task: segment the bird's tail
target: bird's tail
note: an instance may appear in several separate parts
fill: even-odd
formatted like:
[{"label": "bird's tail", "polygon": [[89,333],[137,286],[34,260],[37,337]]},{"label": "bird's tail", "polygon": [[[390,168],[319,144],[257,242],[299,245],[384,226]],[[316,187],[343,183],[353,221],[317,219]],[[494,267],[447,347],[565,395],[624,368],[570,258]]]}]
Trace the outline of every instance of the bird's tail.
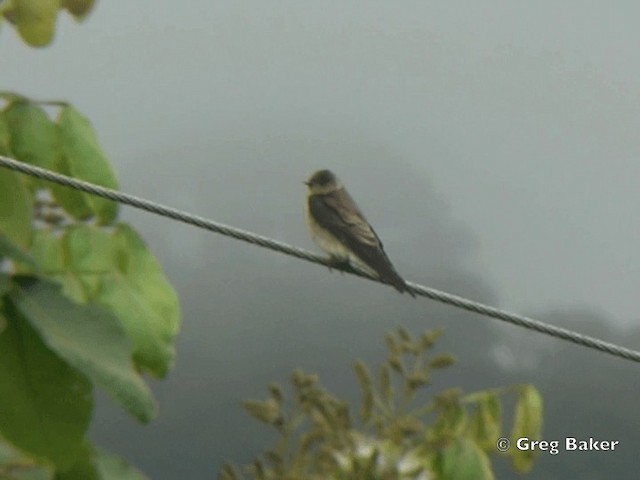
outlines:
[{"label": "bird's tail", "polygon": [[402,293],[406,292],[410,294],[414,298],[416,297],[415,293],[409,287],[404,279],[391,267],[387,272],[380,276],[381,280],[382,280],[394,287],[398,292]]},{"label": "bird's tail", "polygon": [[402,293],[407,292],[415,299],[416,295],[410,288],[402,277],[401,277],[383,252],[382,259],[378,255],[368,258],[369,262],[364,261],[357,257],[353,258],[353,262],[360,268],[366,272],[376,275],[379,279],[395,288],[398,292]]}]

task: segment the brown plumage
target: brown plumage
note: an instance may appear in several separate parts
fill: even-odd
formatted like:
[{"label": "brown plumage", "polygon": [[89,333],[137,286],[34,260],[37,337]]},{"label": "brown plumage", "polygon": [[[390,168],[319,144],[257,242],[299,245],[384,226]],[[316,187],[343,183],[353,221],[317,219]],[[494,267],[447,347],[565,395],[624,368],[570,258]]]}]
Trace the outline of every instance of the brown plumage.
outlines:
[{"label": "brown plumage", "polygon": [[314,240],[333,257],[339,260],[354,262],[374,272],[383,281],[391,285],[400,292],[406,292],[415,296],[407,287],[406,283],[396,271],[383,248],[383,244],[354,201],[332,172],[325,170],[320,170],[312,175],[306,183],[309,188],[306,207],[307,220]]}]

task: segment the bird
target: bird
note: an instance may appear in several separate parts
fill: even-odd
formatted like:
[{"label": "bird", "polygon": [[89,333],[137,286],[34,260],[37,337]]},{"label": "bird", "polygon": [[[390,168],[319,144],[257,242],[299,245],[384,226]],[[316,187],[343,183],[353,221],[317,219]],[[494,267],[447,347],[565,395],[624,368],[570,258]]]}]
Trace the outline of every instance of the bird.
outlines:
[{"label": "bird", "polygon": [[316,244],[329,255],[330,261],[335,265],[354,265],[376,276],[382,281],[392,286],[401,293],[406,292],[415,298],[415,294],[409,287],[404,279],[399,275],[388,257],[378,236],[343,185],[332,171],[325,169],[314,172],[304,183],[308,187],[305,203],[305,216],[311,237]]}]

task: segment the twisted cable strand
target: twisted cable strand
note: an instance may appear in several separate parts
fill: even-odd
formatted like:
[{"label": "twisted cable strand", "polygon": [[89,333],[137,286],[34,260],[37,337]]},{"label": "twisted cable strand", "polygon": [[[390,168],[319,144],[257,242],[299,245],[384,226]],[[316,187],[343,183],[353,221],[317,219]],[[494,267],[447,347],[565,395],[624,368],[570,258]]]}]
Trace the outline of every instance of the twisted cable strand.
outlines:
[{"label": "twisted cable strand", "polygon": [[[217,222],[125,193],[76,179],[38,167],[26,164],[0,155],[0,166],[38,178],[115,201],[127,205],[240,240],[252,244],[317,264],[332,268],[380,283],[385,283],[366,272],[347,266],[336,265],[326,258],[297,247],[251,232]],[[415,294],[462,309],[510,323],[528,329],[632,361],[640,363],[640,352],[623,347],[592,337],[503,310],[412,282],[407,282],[408,286]]]}]

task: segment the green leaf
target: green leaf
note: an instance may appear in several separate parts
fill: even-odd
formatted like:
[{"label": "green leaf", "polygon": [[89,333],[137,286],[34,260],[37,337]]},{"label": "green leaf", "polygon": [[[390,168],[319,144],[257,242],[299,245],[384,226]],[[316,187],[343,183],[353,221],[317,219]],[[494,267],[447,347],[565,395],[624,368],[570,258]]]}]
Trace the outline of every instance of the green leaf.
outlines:
[{"label": "green leaf", "polygon": [[53,478],[51,473],[45,470],[38,468],[34,468],[32,469],[22,470],[13,473],[9,476],[0,475],[0,480],[50,480]]},{"label": "green leaf", "polygon": [[30,266],[34,270],[38,268],[37,265],[32,257],[12,242],[4,235],[0,231],[0,258],[7,257],[12,259],[26,264]]},{"label": "green leaf", "polygon": [[[51,192],[53,197],[58,204],[72,217],[79,220],[84,221],[92,217],[94,213],[89,203],[90,195],[82,191],[64,186],[56,183],[50,183],[47,185]],[[68,158],[61,156],[56,166],[56,171],[66,176],[73,177],[74,175],[69,165]]]},{"label": "green leaf", "polygon": [[[35,463],[33,459],[4,443],[0,440],[0,480],[51,480],[52,474],[43,468],[41,468]],[[8,472],[5,474],[2,472]]]},{"label": "green leaf", "polygon": [[444,436],[457,436],[466,428],[468,417],[466,410],[460,402],[456,400],[452,400],[439,404],[439,415],[434,425],[435,431]]},{"label": "green leaf", "polygon": [[0,468],[8,463],[14,464],[18,463],[22,463],[29,460],[22,454],[5,443],[0,438]]},{"label": "green leaf", "polygon": [[218,480],[241,480],[241,475],[235,465],[226,462],[219,473]]},{"label": "green leaf", "polygon": [[243,402],[243,407],[249,415],[258,420],[268,424],[275,424],[281,417],[280,407],[274,399],[268,399],[264,401],[247,401]]},{"label": "green leaf", "polygon": [[125,225],[120,225],[110,231],[86,225],[80,225],[69,229],[67,234],[59,238],[47,232],[37,232],[33,240],[32,254],[45,273],[63,285],[65,295],[81,304],[91,300],[109,307],[115,314],[134,343],[134,356],[137,366],[157,376],[164,376],[172,365],[174,354],[173,342],[178,328],[179,308],[176,294],[164,276],[158,263],[135,232]]},{"label": "green leaf", "polygon": [[63,7],[69,11],[73,16],[80,20],[84,17],[90,12],[94,5],[94,0],[63,0]]},{"label": "green leaf", "polygon": [[119,457],[102,450],[98,448],[96,459],[96,463],[102,480],[147,480],[146,476]]},{"label": "green leaf", "polygon": [[371,375],[366,365],[361,361],[359,360],[354,363],[354,370],[356,374],[358,381],[363,392],[371,390],[372,386],[372,382]]},{"label": "green leaf", "polygon": [[58,472],[53,480],[149,480],[141,472],[126,463],[124,460],[117,456],[89,445],[85,445],[85,454],[72,468],[65,471]]},{"label": "green leaf", "polygon": [[64,268],[72,273],[83,288],[85,298],[90,301],[96,300],[102,285],[102,280],[117,271],[117,254],[118,242],[111,233],[103,229],[85,225],[78,225],[68,229],[66,233],[62,238],[62,245],[65,262]]},{"label": "green leaf", "polygon": [[48,460],[63,469],[71,467],[81,452],[84,434],[90,421],[93,402],[90,382],[82,375],[70,367],[46,347],[36,332],[9,302],[4,303],[11,308],[6,313],[8,325],[0,337],[0,434],[14,445],[39,459]]},{"label": "green leaf", "polygon": [[11,139],[11,150],[18,159],[26,163],[48,169],[54,169],[61,154],[61,150],[57,128],[51,121],[43,109],[35,104],[27,101],[19,101],[11,104],[4,112]]},{"label": "green leaf", "polygon": [[133,368],[131,343],[119,322],[112,314],[104,308],[92,305],[79,306],[64,297],[57,286],[45,281],[28,282],[17,280],[13,295],[14,301],[20,311],[36,329],[47,346],[67,362],[103,388],[132,415],[142,422],[147,422],[153,418],[156,410],[152,395],[146,384]]},{"label": "green leaf", "polygon": [[[10,103],[16,101],[28,101],[28,98],[16,92],[14,92],[3,90],[4,91],[0,91],[0,98],[8,103]],[[2,8],[3,6],[0,2],[0,13],[2,12]]]},{"label": "green leaf", "polygon": [[494,476],[487,455],[475,445],[472,441],[464,439],[458,439],[446,448],[436,454],[432,466],[432,470],[436,475],[439,480],[493,480]]},{"label": "green leaf", "polygon": [[3,295],[8,292],[11,286],[11,276],[1,273],[0,274],[0,335],[7,328],[8,322],[4,314],[4,310]]},{"label": "green leaf", "polygon": [[62,244],[59,236],[53,234],[50,230],[38,229],[34,233],[30,251],[31,255],[39,265],[43,272],[50,274],[62,273],[65,269],[65,255],[62,249]]},{"label": "green leaf", "polygon": [[387,406],[392,407],[394,395],[393,394],[393,389],[391,381],[391,373],[390,368],[388,364],[385,363],[380,366],[379,373],[379,390]]},{"label": "green leaf", "polygon": [[402,327],[398,327],[397,330],[398,335],[400,339],[406,342],[411,342],[412,340],[411,336],[410,335],[406,329]]},{"label": "green leaf", "polygon": [[6,239],[21,249],[27,248],[31,241],[32,231],[32,196],[26,187],[22,176],[15,172],[6,169],[0,168],[0,233],[4,235]]},{"label": "green leaf", "polygon": [[354,363],[354,368],[362,393],[362,399],[360,415],[363,421],[368,422],[371,418],[373,409],[374,399],[371,375],[366,365],[361,361],[359,360]]},{"label": "green leaf", "polygon": [[443,333],[443,329],[435,329],[429,330],[424,332],[420,337],[420,343],[423,348],[431,348],[434,344],[440,337]]},{"label": "green leaf", "polygon": [[10,476],[5,476],[0,474],[0,480],[52,480],[52,473],[43,468],[33,467],[32,468],[20,469],[11,473]]},{"label": "green leaf", "polygon": [[4,316],[2,311],[0,309],[0,333],[1,335],[6,328],[8,323],[6,317]]},{"label": "green leaf", "polygon": [[10,156],[12,155],[10,147],[10,138],[9,127],[7,121],[5,117],[4,112],[0,112],[0,155]]},{"label": "green leaf", "polygon": [[60,0],[14,0],[11,15],[24,41],[33,46],[43,46],[48,44],[52,40],[55,27],[57,12],[60,7]]},{"label": "green leaf", "polygon": [[[8,292],[11,286],[11,276],[0,271],[0,297],[1,297],[7,292]],[[0,302],[0,312],[2,308],[2,305]]]},{"label": "green leaf", "polygon": [[[110,188],[118,188],[116,177],[105,155],[99,145],[96,135],[87,119],[71,106],[65,106],[60,112],[58,119],[64,156],[66,162],[65,167],[73,177]],[[96,215],[99,221],[104,224],[110,223],[116,218],[118,208],[117,203],[97,196],[83,193],[88,206]]]},{"label": "green leaf", "polygon": [[[538,440],[541,438],[542,420],[542,397],[533,385],[525,385],[519,389],[519,393],[515,408],[514,423],[511,438],[512,443],[514,446],[519,438],[527,437],[532,440]],[[510,449],[512,464],[515,470],[521,473],[526,473],[532,468],[533,462],[538,450],[520,450],[516,448]]]},{"label": "green leaf", "polygon": [[477,406],[471,417],[467,426],[467,434],[487,453],[494,452],[496,442],[501,434],[501,420],[502,416],[500,400],[496,394],[492,393],[484,393],[477,401]]},{"label": "green leaf", "polygon": [[85,443],[81,454],[78,460],[71,468],[63,470],[58,470],[53,480],[102,480],[94,460],[94,448],[90,445]]},{"label": "green leaf", "polygon": [[280,406],[282,405],[284,398],[284,394],[282,388],[279,384],[275,383],[271,383],[268,385],[268,389],[272,397],[278,404]]},{"label": "green leaf", "polygon": [[162,272],[160,265],[137,234],[128,226],[120,223],[114,233],[116,244],[114,265],[116,269],[112,274],[105,276],[99,297],[99,301],[110,307],[115,313],[134,342],[135,348],[134,358],[138,366],[147,370],[154,375],[162,377],[167,373],[172,364],[175,353],[173,342],[178,329],[179,317],[179,306],[176,294]]},{"label": "green leaf", "polygon": [[81,282],[72,271],[67,268],[68,254],[64,251],[61,238],[55,235],[51,231],[45,230],[36,230],[31,247],[31,254],[38,264],[42,272],[49,278],[57,281],[62,285],[65,295],[77,303],[84,303],[88,300],[88,295]]},{"label": "green leaf", "polygon": [[429,360],[428,365],[431,368],[439,369],[446,368],[456,363],[456,359],[454,355],[448,354],[440,354],[433,357]]}]

